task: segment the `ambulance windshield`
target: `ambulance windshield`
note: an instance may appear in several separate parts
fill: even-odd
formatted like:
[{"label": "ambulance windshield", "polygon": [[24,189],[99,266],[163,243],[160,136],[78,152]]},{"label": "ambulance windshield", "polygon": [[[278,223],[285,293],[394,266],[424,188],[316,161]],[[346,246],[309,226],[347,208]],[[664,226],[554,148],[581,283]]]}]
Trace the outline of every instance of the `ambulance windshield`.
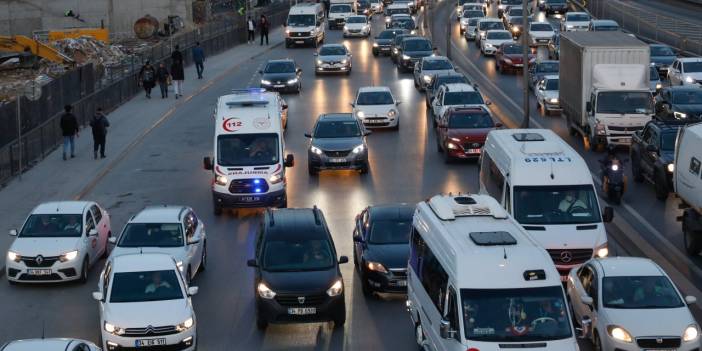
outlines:
[{"label": "ambulance windshield", "polygon": [[226,167],[257,166],[272,165],[279,162],[279,139],[277,134],[230,134],[228,135],[220,135],[217,141],[218,145],[217,150],[217,164]]}]

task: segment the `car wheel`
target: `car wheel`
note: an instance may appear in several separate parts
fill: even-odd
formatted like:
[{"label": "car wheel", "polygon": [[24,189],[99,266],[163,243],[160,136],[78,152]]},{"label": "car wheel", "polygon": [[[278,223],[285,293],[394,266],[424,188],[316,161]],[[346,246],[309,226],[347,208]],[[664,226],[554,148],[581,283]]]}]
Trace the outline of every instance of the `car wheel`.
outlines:
[{"label": "car wheel", "polygon": [[192,270],[190,265],[189,265],[184,272],[185,276],[185,280],[188,286],[190,286],[192,282]]},{"label": "car wheel", "polygon": [[442,153],[444,151],[441,144],[440,140],[437,140],[437,152]]},{"label": "car wheel", "polygon": [[377,50],[372,50],[373,57],[374,56],[376,56],[376,58],[379,54]]},{"label": "car wheel", "polygon": [[223,211],[222,205],[214,204],[213,208],[213,212],[215,216],[221,216]]},{"label": "car wheel", "polygon": [[345,323],[346,319],[345,307],[344,310],[339,315],[335,317],[333,321],[334,323],[334,329],[339,329],[343,327]]},{"label": "car wheel", "polygon": [[202,272],[206,270],[207,260],[207,247],[206,242],[207,241],[203,242],[203,249],[201,257],[201,262],[199,268],[198,267],[198,272]]},{"label": "car wheel", "polygon": [[100,258],[102,259],[106,259],[109,255],[109,247],[110,245],[109,240],[113,234],[110,232],[109,231],[107,237],[105,241],[105,245],[103,253]]},{"label": "car wheel", "polygon": [[698,237],[699,233],[690,230],[683,224],[683,236],[685,249],[688,255],[697,256],[702,250],[702,240]]},{"label": "car wheel", "polygon": [[287,208],[288,206],[287,197],[285,197],[285,199],[279,204],[278,208]]},{"label": "car wheel", "polygon": [[308,174],[311,176],[316,176],[318,174],[318,170],[312,166],[308,166]]},{"label": "car wheel", "polygon": [[657,199],[661,201],[665,201],[668,197],[668,193],[667,182],[664,177],[660,175],[660,172],[656,172],[656,175],[654,175],[655,185],[654,183],[655,194]]},{"label": "car wheel", "polygon": [[602,351],[602,348],[601,341],[596,330],[592,333],[594,334],[593,338],[593,342],[594,350],[597,351]]},{"label": "car wheel", "polygon": [[453,159],[453,158],[448,150],[447,149],[444,153],[444,162],[445,164],[449,164],[452,163]]},{"label": "car wheel", "polygon": [[372,297],[373,295],[373,290],[368,281],[366,276],[362,272],[359,274],[359,278],[361,281],[362,292],[365,297]]},{"label": "car wheel", "polygon": [[367,161],[361,169],[360,168],[360,173],[363,174],[368,174],[370,169],[369,166],[368,162]]},{"label": "car wheel", "polygon": [[632,161],[631,168],[632,176],[635,182],[639,183],[643,182],[644,178],[640,165],[640,157],[636,156],[636,154],[635,154],[633,155],[632,156]]},{"label": "car wheel", "polygon": [[260,312],[258,314],[257,312],[256,323],[256,327],[260,330],[264,330],[267,328],[268,324],[268,322],[262,318],[261,319]]},{"label": "car wheel", "polygon": [[415,328],[415,340],[420,351],[421,350],[425,350],[423,349],[424,339],[424,334],[423,329],[420,322],[417,322]]},{"label": "car wheel", "polygon": [[79,281],[80,284],[84,284],[86,283],[88,279],[89,267],[89,260],[87,256],[83,259],[83,260]]}]

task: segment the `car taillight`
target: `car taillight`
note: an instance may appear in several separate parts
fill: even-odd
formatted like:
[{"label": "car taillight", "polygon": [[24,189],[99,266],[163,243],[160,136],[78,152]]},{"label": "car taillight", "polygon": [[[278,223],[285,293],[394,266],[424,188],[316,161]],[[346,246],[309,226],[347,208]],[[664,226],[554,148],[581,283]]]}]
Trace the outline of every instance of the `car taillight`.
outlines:
[{"label": "car taillight", "polygon": [[469,348],[465,351],[480,351],[479,349],[475,348]]}]

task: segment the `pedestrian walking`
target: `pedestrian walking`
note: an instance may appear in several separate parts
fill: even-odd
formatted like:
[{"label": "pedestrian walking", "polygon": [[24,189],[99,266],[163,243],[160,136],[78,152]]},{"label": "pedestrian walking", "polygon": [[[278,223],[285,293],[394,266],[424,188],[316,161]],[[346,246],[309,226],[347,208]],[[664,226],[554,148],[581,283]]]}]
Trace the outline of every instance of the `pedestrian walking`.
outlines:
[{"label": "pedestrian walking", "polygon": [[173,52],[171,56],[172,61],[170,74],[173,81],[175,97],[177,99],[182,96],[182,86],[184,79],[184,67],[183,56],[179,49],[179,45],[176,45]]},{"label": "pedestrian walking", "polygon": [[251,16],[248,16],[247,22],[248,36],[247,43],[250,44],[254,43],[255,37],[255,32],[256,24],[254,20],[253,20]]},{"label": "pedestrian walking", "polygon": [[77,119],[74,114],[72,114],[72,105],[64,105],[64,112],[60,120],[60,126],[62,131],[63,139],[63,160],[67,160],[67,156],[70,146],[70,157],[73,158],[75,157],[75,138],[79,136],[79,125]]},{"label": "pedestrian walking", "polygon": [[100,151],[100,157],[105,159],[105,150],[107,129],[110,125],[110,124],[101,107],[98,107],[90,122],[90,126],[91,126],[94,144],[94,159],[98,159],[98,151]]},{"label": "pedestrian walking", "polygon": [[266,16],[262,14],[259,23],[258,27],[260,28],[260,43],[261,47],[263,44],[264,38],[265,36],[266,45],[270,44],[269,43],[268,32],[269,34],[269,22]]},{"label": "pedestrian walking", "polygon": [[144,89],[146,93],[146,97],[150,99],[151,97],[151,91],[155,86],[155,82],[156,72],[154,68],[150,63],[150,60],[147,60],[141,69],[139,74],[139,78]]},{"label": "pedestrian walking", "polygon": [[202,79],[204,77],[202,76],[204,69],[204,64],[205,58],[204,49],[200,46],[200,42],[198,41],[195,46],[194,48],[193,46],[192,52],[193,60],[195,64],[198,77],[198,79]]},{"label": "pedestrian walking", "polygon": [[156,72],[156,79],[159,85],[162,97],[162,99],[168,98],[168,87],[170,83],[171,76],[168,70],[163,62],[161,62]]}]

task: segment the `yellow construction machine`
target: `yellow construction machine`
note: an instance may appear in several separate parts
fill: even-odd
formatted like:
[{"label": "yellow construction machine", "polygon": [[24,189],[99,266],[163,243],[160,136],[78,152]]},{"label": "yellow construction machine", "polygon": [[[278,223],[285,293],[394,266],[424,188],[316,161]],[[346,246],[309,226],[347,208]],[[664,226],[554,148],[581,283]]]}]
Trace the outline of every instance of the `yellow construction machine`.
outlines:
[{"label": "yellow construction machine", "polygon": [[51,47],[38,41],[22,35],[17,35],[13,36],[0,36],[0,52],[6,52],[22,54],[29,54],[49,60],[49,61],[61,64],[75,64],[74,60]]}]

